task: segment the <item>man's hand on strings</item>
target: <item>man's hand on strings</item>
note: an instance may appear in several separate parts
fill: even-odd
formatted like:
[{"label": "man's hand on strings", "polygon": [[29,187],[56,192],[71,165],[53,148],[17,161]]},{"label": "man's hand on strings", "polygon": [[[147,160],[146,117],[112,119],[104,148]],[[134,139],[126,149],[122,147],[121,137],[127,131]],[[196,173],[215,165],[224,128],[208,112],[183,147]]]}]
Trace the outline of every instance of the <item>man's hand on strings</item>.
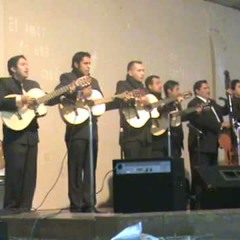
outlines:
[{"label": "man's hand on strings", "polygon": [[92,94],[92,86],[91,85],[86,87],[82,90],[82,96],[85,98],[89,98]]}]

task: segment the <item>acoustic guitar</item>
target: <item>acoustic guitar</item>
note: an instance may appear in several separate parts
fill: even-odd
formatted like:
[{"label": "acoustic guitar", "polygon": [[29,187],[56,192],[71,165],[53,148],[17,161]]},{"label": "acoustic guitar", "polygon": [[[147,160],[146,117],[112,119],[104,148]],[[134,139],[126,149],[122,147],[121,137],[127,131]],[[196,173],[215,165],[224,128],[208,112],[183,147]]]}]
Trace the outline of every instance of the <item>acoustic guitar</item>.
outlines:
[{"label": "acoustic guitar", "polygon": [[[73,83],[69,84],[56,90],[48,94],[44,93],[41,89],[35,88],[32,89],[28,91],[25,95],[30,96],[28,97],[33,98],[36,100],[34,104],[35,105],[29,106],[24,105],[21,109],[20,107],[17,111],[4,111],[0,112],[1,117],[4,124],[9,128],[13,130],[18,131],[25,129],[31,122],[35,117],[41,117],[46,115],[47,113],[47,109],[45,105],[43,105],[52,99],[53,99],[69,91],[70,90]],[[81,87],[85,87],[90,85],[91,79],[90,77],[84,76],[85,77],[78,78],[75,82],[76,85]],[[20,96],[22,95],[14,94],[10,94],[12,95],[8,95],[4,98],[17,98],[15,97]]]},{"label": "acoustic guitar", "polygon": [[[170,112],[171,116],[171,118],[170,123],[171,127],[177,127],[181,125],[181,118],[183,115],[187,115],[196,112],[199,107],[203,108],[204,109],[209,109],[209,103],[203,103],[203,104],[185,109],[181,111],[177,111],[177,110]],[[166,132],[168,128],[168,116],[166,115],[162,115],[160,118],[152,120],[152,125],[151,132],[153,136],[160,136]]]},{"label": "acoustic guitar", "polygon": [[[136,102],[135,106],[131,107],[127,107],[122,110],[126,120],[127,121],[129,125],[135,128],[140,128],[144,126],[147,122],[151,118],[155,119],[160,117],[159,113],[158,108],[161,108],[167,104],[168,104],[177,100],[177,97],[170,97],[163,100],[159,100],[152,94],[145,94],[148,100],[149,104],[145,105],[142,105],[137,102]],[[192,93],[188,91],[181,94],[179,97],[181,96],[185,98],[193,96],[192,95]]]}]

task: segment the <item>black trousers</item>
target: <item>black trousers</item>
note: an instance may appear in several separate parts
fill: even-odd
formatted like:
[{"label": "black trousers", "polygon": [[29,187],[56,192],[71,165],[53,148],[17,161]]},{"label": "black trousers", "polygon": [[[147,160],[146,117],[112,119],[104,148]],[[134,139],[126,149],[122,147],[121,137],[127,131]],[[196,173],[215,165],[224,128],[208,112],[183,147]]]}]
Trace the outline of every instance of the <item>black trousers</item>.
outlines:
[{"label": "black trousers", "polygon": [[138,141],[131,141],[124,143],[123,146],[122,145],[123,149],[125,159],[146,158],[151,158],[151,156],[152,148],[151,143],[145,143]]},{"label": "black trousers", "polygon": [[[169,156],[168,143],[168,139],[166,138],[167,139],[158,142],[158,141],[153,142],[152,151],[152,157],[155,158],[166,158]],[[180,144],[176,142],[172,141],[171,148],[171,157],[175,159],[177,159],[181,158],[182,154],[182,148]]]},{"label": "black trousers", "polygon": [[4,204],[4,208],[17,208],[26,210],[30,210],[32,207],[32,203],[34,195],[36,185],[37,165],[37,161],[38,145],[17,144],[3,144],[3,148],[6,165],[5,174],[5,189]]},{"label": "black trousers", "polygon": [[95,207],[91,205],[96,203],[95,177],[97,159],[98,147],[98,141],[93,139],[93,150],[94,172],[94,199],[95,197],[94,203],[91,203],[91,197],[90,188],[91,184],[90,165],[89,144],[89,140],[80,139],[76,139],[70,142],[67,142],[68,154],[68,191],[70,203],[70,209],[75,209],[88,208]]},{"label": "black trousers", "polygon": [[191,167],[192,169],[197,166],[212,166],[217,165],[218,161],[218,152],[214,153],[200,152],[196,150],[193,150],[189,151]]}]

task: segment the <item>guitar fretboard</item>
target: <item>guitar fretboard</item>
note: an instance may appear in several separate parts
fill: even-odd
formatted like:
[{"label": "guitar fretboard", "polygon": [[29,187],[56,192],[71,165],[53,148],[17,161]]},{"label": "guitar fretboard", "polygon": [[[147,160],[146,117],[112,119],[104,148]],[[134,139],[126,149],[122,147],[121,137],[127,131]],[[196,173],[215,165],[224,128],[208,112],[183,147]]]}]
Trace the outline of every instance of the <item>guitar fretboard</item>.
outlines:
[{"label": "guitar fretboard", "polygon": [[[170,97],[162,100],[158,100],[160,101],[151,104],[152,109],[153,108],[162,107],[177,100],[179,98],[177,97]],[[190,92],[184,92],[182,95],[183,99],[186,99],[192,96],[192,93]]]},{"label": "guitar fretboard", "polygon": [[162,107],[168,104],[177,100],[177,98],[175,97],[169,97],[171,98],[167,98],[163,100],[158,101],[158,102],[151,104],[152,108],[156,108],[160,106]]},{"label": "guitar fretboard", "polygon": [[38,100],[37,100],[39,104],[43,104],[46,103],[52,99],[53,99],[67,92],[67,90],[68,92],[70,88],[70,84],[68,85],[67,85],[56,90],[50,93],[45,95],[45,96],[38,98]]},{"label": "guitar fretboard", "polygon": [[[38,103],[38,104],[42,104],[46,103],[52,99],[56,98],[56,97],[60,96],[65,93],[69,91],[72,84],[71,82],[70,84],[69,84],[58,89],[53,91],[52,92],[45,95],[37,99]],[[78,81],[78,84],[81,86],[89,85],[89,81],[88,78],[84,77],[78,79],[75,81]]]}]

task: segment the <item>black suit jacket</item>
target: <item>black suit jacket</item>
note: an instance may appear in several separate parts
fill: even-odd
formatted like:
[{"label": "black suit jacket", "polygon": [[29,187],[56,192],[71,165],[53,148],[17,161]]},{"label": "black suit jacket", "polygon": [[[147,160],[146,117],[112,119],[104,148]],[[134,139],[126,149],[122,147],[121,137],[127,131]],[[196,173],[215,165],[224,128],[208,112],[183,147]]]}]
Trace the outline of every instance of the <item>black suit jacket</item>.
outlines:
[{"label": "black suit jacket", "polygon": [[[132,141],[140,141],[146,143],[151,143],[152,141],[151,133],[150,131],[151,127],[151,123],[150,119],[142,128],[134,128],[129,125],[125,119],[125,118],[121,110],[124,107],[133,107],[134,105],[134,101],[130,101],[126,102],[122,101],[118,101],[120,111],[120,126],[123,130],[123,133],[121,133],[120,138],[120,143],[121,145],[127,142]],[[127,80],[119,81],[117,84],[116,90],[116,94],[118,94],[122,93],[126,91],[131,91],[135,89],[144,88],[142,83],[139,82],[127,76]]]},{"label": "black suit jacket", "polygon": [[234,95],[232,98],[233,117],[234,117],[236,121],[240,122],[240,98],[235,97]]},{"label": "black suit jacket", "polygon": [[[15,131],[10,129],[3,124],[3,142],[6,144],[12,143],[33,145],[37,144],[39,140],[38,135],[38,126],[36,118],[33,120],[28,127],[23,130],[19,131]],[[3,98],[6,96],[12,94],[18,94],[22,95],[23,94],[22,89],[20,82],[12,78],[1,78],[0,81],[0,111],[17,111],[16,100],[15,98],[7,99]],[[28,92],[30,89],[35,88],[40,88],[39,84],[35,81],[31,80],[23,80],[22,84],[25,91]]]},{"label": "black suit jacket", "polygon": [[[210,100],[210,106],[213,106],[220,120],[220,124],[218,121],[213,111],[209,108],[208,108],[200,113],[194,113],[189,116],[190,124],[197,128],[203,132],[203,134],[200,139],[200,152],[213,153],[217,153],[218,149],[218,138],[220,133],[221,123],[223,120],[223,116],[227,114],[227,108],[219,105],[213,100]],[[188,141],[188,145],[189,151],[192,151],[197,150],[197,134],[195,130],[190,127],[189,132]],[[189,102],[188,107],[191,107],[199,105],[204,103],[200,98],[196,97],[191,101]]]},{"label": "black suit jacket", "polygon": [[[71,141],[76,139],[80,139],[89,140],[89,122],[88,120],[83,123],[78,125],[76,125],[66,124],[65,142],[66,141]],[[71,71],[73,72],[63,73],[60,77],[60,82],[56,89],[67,85],[71,83],[77,79],[78,78],[84,76],[80,73],[75,71]],[[92,121],[93,119],[93,139],[97,140],[98,138],[97,118],[93,116]],[[65,96],[68,100],[76,102],[77,93],[78,91],[75,92],[70,94],[69,93],[65,94]],[[97,80],[93,78],[91,84],[93,89],[100,91],[102,94],[99,84]],[[55,99],[54,101],[49,102],[50,106],[55,104],[60,103],[60,97],[59,99]]]}]

